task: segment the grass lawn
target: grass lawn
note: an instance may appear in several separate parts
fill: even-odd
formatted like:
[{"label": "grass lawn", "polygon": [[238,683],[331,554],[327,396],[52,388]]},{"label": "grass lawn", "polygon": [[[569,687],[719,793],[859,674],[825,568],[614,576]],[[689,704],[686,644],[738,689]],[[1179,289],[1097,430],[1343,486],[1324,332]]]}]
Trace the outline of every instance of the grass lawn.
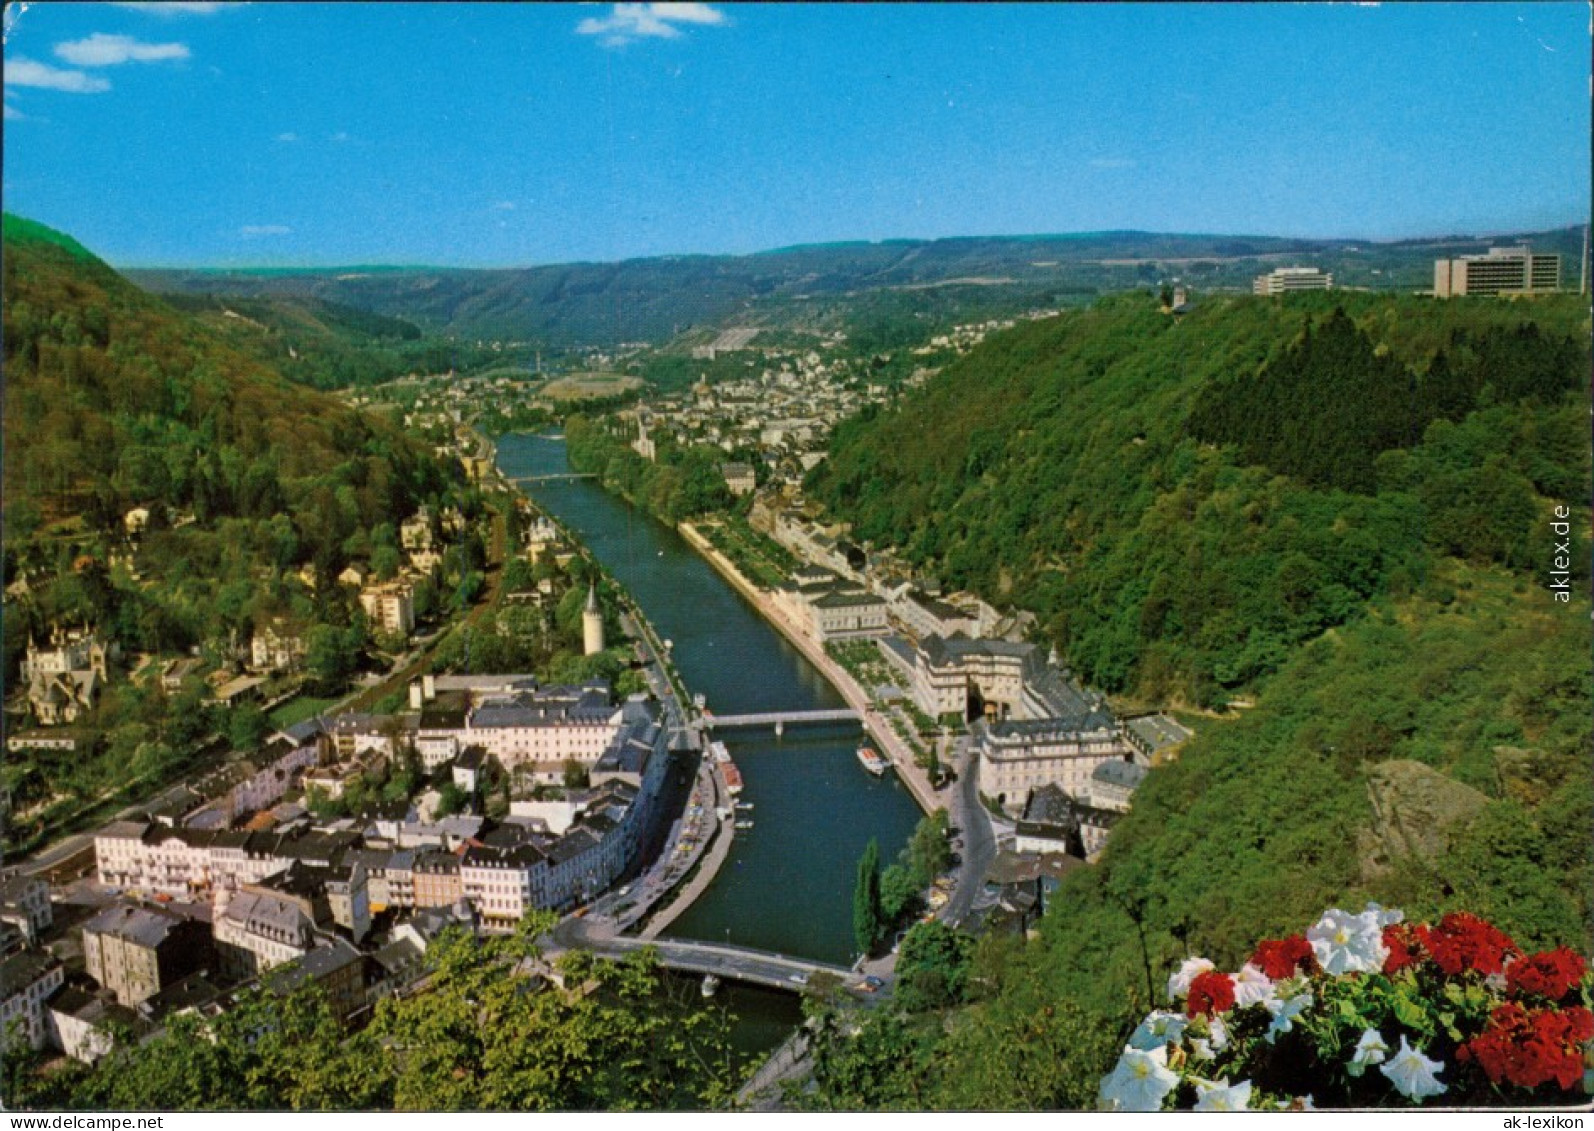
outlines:
[{"label": "grass lawn", "polygon": [[269,721],[272,726],[279,729],[288,727],[310,718],[319,712],[339,702],[341,697],[322,698],[303,695],[299,695],[277,707],[268,714]]}]

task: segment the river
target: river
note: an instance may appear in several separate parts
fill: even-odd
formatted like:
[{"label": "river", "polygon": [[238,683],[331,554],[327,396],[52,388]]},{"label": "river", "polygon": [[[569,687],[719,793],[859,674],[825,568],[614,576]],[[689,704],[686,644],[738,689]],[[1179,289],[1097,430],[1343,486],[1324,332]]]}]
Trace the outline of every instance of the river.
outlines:
[{"label": "river", "polygon": [[[906,842],[921,813],[895,775],[872,779],[855,759],[861,729],[846,727],[792,727],[778,740],[770,730],[727,731],[723,736],[746,780],[742,800],[752,804],[753,828],[738,830],[731,854],[713,885],[666,933],[671,936],[719,940],[845,965],[855,959],[851,911],[856,864],[871,837],[879,842],[882,861],[889,862]],[[536,483],[527,489],[533,500],[566,524],[629,591],[661,637],[673,643],[673,658],[691,692],[704,695],[710,709],[719,714],[846,707],[845,702],[821,675],[673,530],[588,480]],[[564,441],[520,433],[498,441],[498,464],[510,478],[568,472]],[[794,998],[738,990],[733,1005],[763,1036],[775,1033],[777,1020],[796,1019]]]}]

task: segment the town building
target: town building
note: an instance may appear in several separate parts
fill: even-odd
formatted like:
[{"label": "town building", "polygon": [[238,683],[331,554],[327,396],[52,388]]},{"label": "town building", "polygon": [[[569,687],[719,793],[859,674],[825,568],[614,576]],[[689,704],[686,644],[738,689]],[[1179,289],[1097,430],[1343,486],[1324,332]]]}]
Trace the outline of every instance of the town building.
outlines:
[{"label": "town building", "polygon": [[1253,280],[1253,293],[1262,296],[1274,296],[1303,291],[1328,290],[1332,288],[1333,276],[1314,267],[1279,267],[1266,275],[1258,276]]},{"label": "town building", "polygon": [[91,995],[72,985],[63,985],[47,1001],[50,1043],[59,1048],[69,1057],[82,1063],[93,1064],[112,1050],[115,1032],[131,1033],[137,1039],[148,1029],[148,1024],[136,1011],[112,1001],[106,994]]},{"label": "town building", "polygon": [[259,890],[244,890],[235,892],[218,888],[214,930],[214,940],[223,972],[235,978],[248,979],[274,967],[308,954],[316,943],[315,923],[298,900]]},{"label": "town building", "polygon": [[211,931],[205,923],[155,906],[143,906],[123,903],[106,908],[83,925],[82,942],[86,972],[101,986],[114,993],[119,1004],[135,1006],[192,972],[210,967],[212,960]]},{"label": "town building", "polygon": [[949,638],[959,634],[972,637],[981,632],[978,614],[939,600],[919,591],[909,589],[891,603],[891,612],[904,627],[917,639],[922,640],[931,636]]},{"label": "town building", "polygon": [[947,638],[932,634],[922,638],[915,651],[911,693],[921,712],[933,718],[951,714],[961,718],[988,715],[1001,719],[1020,709],[1027,675],[1036,665],[1036,648],[1030,644],[988,639],[970,639],[960,634]]},{"label": "town building", "polygon": [[505,682],[503,691],[484,685],[476,691],[452,691],[441,677],[434,682],[435,699],[424,702],[414,743],[424,762],[439,765],[468,746],[479,746],[508,771],[520,770],[548,783],[561,781],[567,762],[590,768],[617,737],[623,720],[623,709],[612,704],[607,683],[596,681],[577,687],[537,688],[534,679],[497,677]]},{"label": "town building", "polygon": [[803,567],[793,573],[793,582],[773,590],[774,600],[788,618],[808,636],[821,644],[830,641],[882,635],[887,631],[887,602],[883,597],[871,592],[860,583],[841,578],[831,571],[817,567]]},{"label": "town building", "polygon": [[739,497],[750,493],[756,489],[756,480],[754,468],[749,464],[738,462],[729,462],[722,465],[720,469],[728,489],[734,495]]},{"label": "town building", "polygon": [[360,602],[373,628],[386,633],[407,638],[414,631],[415,623],[413,586],[407,580],[398,580],[364,588],[360,593]]},{"label": "town building", "polygon": [[1130,807],[1134,793],[1144,779],[1148,771],[1145,766],[1126,760],[1104,761],[1093,769],[1085,796],[1096,808],[1117,812],[1127,812]]},{"label": "town building", "polygon": [[1435,260],[1434,295],[1438,297],[1547,293],[1560,291],[1561,257],[1557,254],[1534,254],[1528,246],[1490,248],[1486,254]]},{"label": "town building", "polygon": [[325,940],[297,959],[275,967],[262,979],[262,986],[273,994],[288,996],[310,983],[320,988],[334,1020],[343,1026],[368,1006],[366,957],[341,937]]},{"label": "town building", "polygon": [[53,914],[49,886],[43,879],[19,873],[14,873],[0,879],[0,922],[12,923],[30,946],[36,944],[42,934],[53,925]]},{"label": "town building", "polygon": [[450,852],[434,850],[416,854],[412,863],[413,905],[417,910],[438,907],[451,907],[463,898],[460,857]]},{"label": "town building", "polygon": [[1023,854],[1067,854],[1083,857],[1084,853],[1080,839],[1079,820],[1075,811],[1075,802],[1057,784],[1047,784],[1032,791],[1015,826],[1014,851]]},{"label": "town building", "polygon": [[46,952],[27,948],[0,961],[0,1050],[6,1046],[15,1026],[32,1049],[44,1048],[50,1034],[47,1000],[64,982],[64,969],[62,964]]},{"label": "town building", "polygon": [[1128,752],[1108,711],[1100,710],[1071,718],[997,722],[988,726],[979,742],[979,777],[981,790],[1011,812],[1020,812],[1031,790],[1046,785],[1057,785],[1073,797],[1089,797],[1093,773],[1104,762],[1124,760]]}]

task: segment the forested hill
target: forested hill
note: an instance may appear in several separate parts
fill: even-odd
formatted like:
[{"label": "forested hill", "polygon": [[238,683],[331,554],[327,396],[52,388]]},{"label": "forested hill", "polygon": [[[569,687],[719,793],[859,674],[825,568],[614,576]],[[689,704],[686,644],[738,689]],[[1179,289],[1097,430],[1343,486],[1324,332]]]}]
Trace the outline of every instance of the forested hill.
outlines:
[{"label": "forested hill", "polygon": [[1558,502],[1585,513],[1589,495],[1587,314],[1574,295],[1523,302],[1456,302],[1337,293],[1282,302],[1238,297],[1204,299],[1185,317],[1167,315],[1146,295],[1123,296],[996,336],[889,412],[839,428],[830,459],[811,476],[810,492],[869,541],[899,546],[915,561],[1000,603],[1034,610],[1075,667],[1099,686],[1211,706],[1275,668],[1291,648],[1352,617],[1375,595],[1401,596],[1440,585],[1447,554],[1481,566],[1533,570],[1536,584],[1547,583],[1549,509]]},{"label": "forested hill", "polygon": [[227,346],[218,336],[131,284],[68,237],[7,215],[4,240],[4,342],[6,379],[4,481],[8,535],[27,535],[38,523],[80,514],[107,528],[130,507],[158,501],[208,518],[235,515],[267,518],[304,503],[308,528],[315,481],[335,490],[338,470],[361,464],[358,519],[375,524],[436,478],[439,469],[424,448],[327,397],[290,383],[275,371]]},{"label": "forested hill", "polygon": [[[1198,734],[1145,780],[1097,866],[1073,873],[1051,898],[1036,940],[983,939],[955,1008],[894,1025],[878,1018],[816,1050],[820,1107],[1089,1108],[1132,1027],[1150,1008],[1165,1008],[1164,979],[1190,953],[1236,970],[1257,941],[1301,930],[1330,906],[1357,909],[1372,899],[1422,921],[1464,909],[1500,925],[1528,950],[1562,944],[1588,954],[1594,878],[1589,562],[1588,316],[1574,295],[1526,302],[1405,300],[1333,293],[1313,298],[1204,300],[1178,321],[1148,297],[1126,296],[994,337],[889,411],[841,429],[810,490],[865,538],[899,544],[949,582],[1037,612],[1078,671],[1133,701],[1214,705],[1246,696],[1250,710],[1185,715]],[[1553,596],[1556,543],[1571,540],[1573,574],[1566,603]],[[1334,1082],[1316,1078],[1299,1086],[1335,1103]],[[1571,512],[1572,539],[1553,531],[1555,505]]]},{"label": "forested hill", "polygon": [[[1414,290],[1431,286],[1434,258],[1482,252],[1492,241],[1467,235],[1389,243],[1116,231],[1059,235],[976,237],[805,245],[749,255],[673,255],[604,263],[566,263],[512,269],[362,268],[311,270],[140,269],[128,272],[133,281],[159,293],[319,299],[392,317],[462,340],[498,339],[558,347],[608,346],[639,342],[661,343],[690,328],[737,322],[757,326],[809,325],[866,297],[876,301],[912,296],[922,308],[941,287],[987,302],[1000,294],[1014,311],[1176,279],[1200,287],[1248,290],[1253,276],[1279,265],[1309,263],[1333,273],[1341,285]],[[1576,264],[1581,231],[1564,229],[1499,238],[1562,254],[1565,264]]]},{"label": "forested hill", "polygon": [[[330,579],[350,561],[368,555],[372,531],[398,523],[420,503],[454,490],[459,473],[396,428],[296,384],[230,347],[206,328],[132,285],[65,236],[7,216],[4,243],[5,442],[3,468],[6,582],[27,581],[27,597],[6,616],[5,662],[10,671],[29,628],[46,633],[52,623],[97,625],[130,652],[181,652],[235,634],[247,640],[253,618],[280,611],[303,623],[347,624],[348,610],[329,603]],[[147,507],[150,525],[138,545],[137,574],[117,569],[116,560],[129,561],[125,515]],[[325,584],[313,595],[282,580],[308,565]]]}]

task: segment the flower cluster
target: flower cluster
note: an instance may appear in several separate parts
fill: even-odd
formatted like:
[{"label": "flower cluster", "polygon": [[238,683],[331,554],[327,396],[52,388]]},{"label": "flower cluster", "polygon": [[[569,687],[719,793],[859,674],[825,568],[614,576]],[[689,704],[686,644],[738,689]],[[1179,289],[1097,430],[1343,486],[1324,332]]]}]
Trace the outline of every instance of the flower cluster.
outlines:
[{"label": "flower cluster", "polygon": [[1102,1105],[1110,1110],[1311,1108],[1314,1102],[1350,1106],[1416,1103],[1439,1096],[1458,1104],[1558,1099],[1583,1083],[1594,1027],[1588,962],[1568,947],[1527,955],[1505,932],[1469,913],[1446,914],[1437,924],[1407,924],[1402,913],[1372,904],[1358,914],[1331,908],[1306,932],[1260,943],[1238,972],[1226,973],[1206,958],[1188,957],[1167,981],[1170,1008],[1154,1011],[1133,1031],[1114,1071],[1100,1082]]},{"label": "flower cluster", "polygon": [[1583,1077],[1582,1046],[1594,1038],[1594,1015],[1584,1008],[1527,1010],[1516,1001],[1508,1001],[1493,1011],[1490,1026],[1484,1033],[1459,1047],[1456,1058],[1463,1063],[1477,1061],[1494,1084],[1505,1082],[1530,1090],[1553,1081],[1563,1090],[1572,1090]]}]

